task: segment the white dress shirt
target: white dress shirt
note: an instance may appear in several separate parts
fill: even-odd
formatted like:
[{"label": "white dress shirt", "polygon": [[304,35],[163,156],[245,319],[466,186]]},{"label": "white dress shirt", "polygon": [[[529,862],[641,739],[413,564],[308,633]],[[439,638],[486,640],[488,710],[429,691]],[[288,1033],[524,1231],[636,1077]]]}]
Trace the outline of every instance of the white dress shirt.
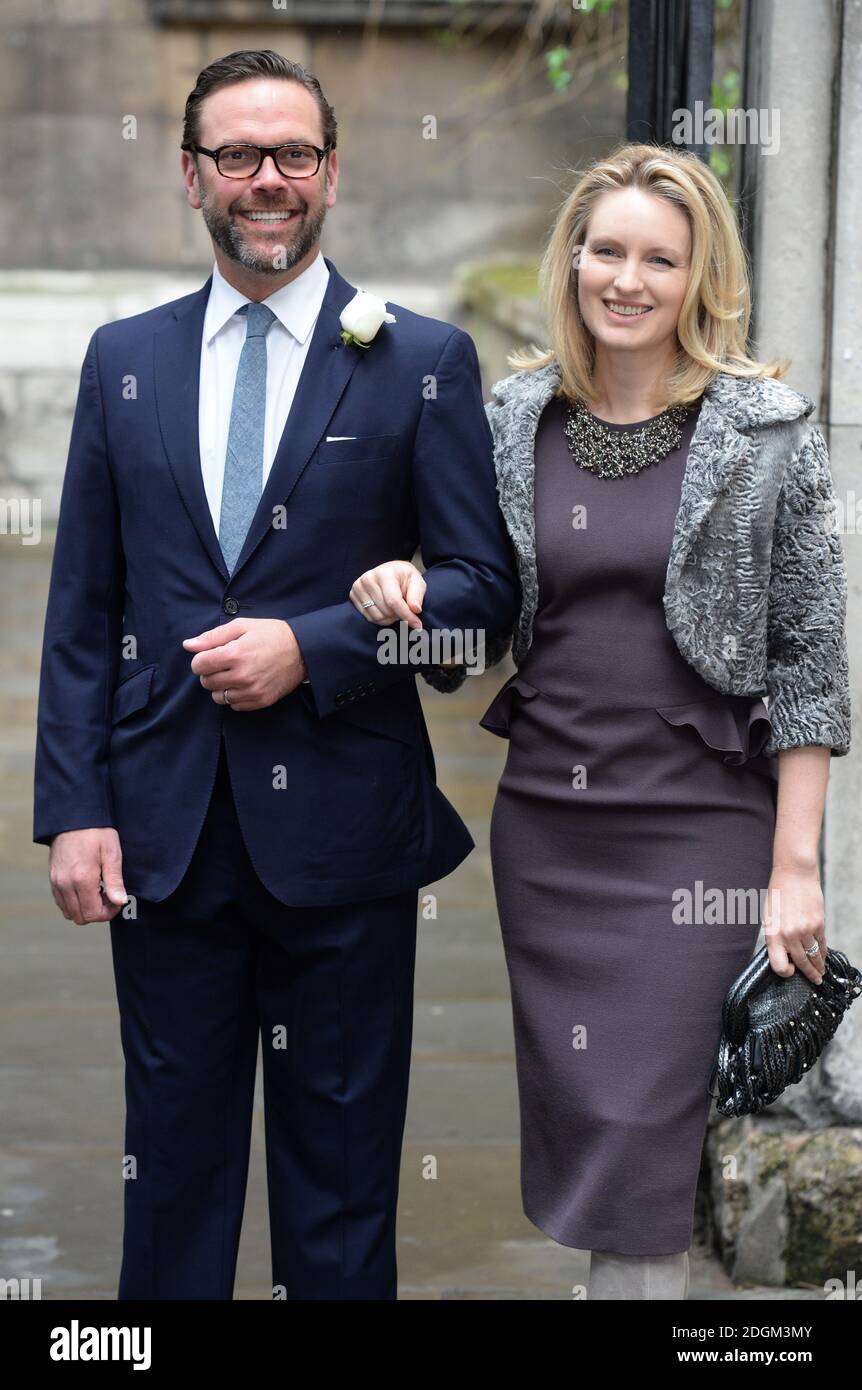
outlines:
[{"label": "white dress shirt", "polygon": [[[218,536],[225,461],[235,378],[246,332],[246,318],[236,312],[249,300],[225,280],[214,264],[202,335],[199,390],[199,443],[203,481],[215,531]],[[288,416],[329,279],[329,271],[321,252],[315,260],[296,278],[263,301],[276,317],[266,335],[267,359],[266,408],[261,489],[265,486]]]}]

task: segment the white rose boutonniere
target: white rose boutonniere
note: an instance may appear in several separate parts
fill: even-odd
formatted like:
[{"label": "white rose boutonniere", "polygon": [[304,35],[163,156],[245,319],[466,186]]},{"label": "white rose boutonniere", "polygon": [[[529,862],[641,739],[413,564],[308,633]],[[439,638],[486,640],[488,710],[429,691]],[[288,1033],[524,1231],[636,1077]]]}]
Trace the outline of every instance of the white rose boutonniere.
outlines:
[{"label": "white rose boutonniere", "polygon": [[382,324],[396,322],[396,317],[387,311],[385,301],[360,289],[354,297],[345,307],[341,313],[340,318],[342,329],[341,337],[345,344],[367,349],[376,336]]}]

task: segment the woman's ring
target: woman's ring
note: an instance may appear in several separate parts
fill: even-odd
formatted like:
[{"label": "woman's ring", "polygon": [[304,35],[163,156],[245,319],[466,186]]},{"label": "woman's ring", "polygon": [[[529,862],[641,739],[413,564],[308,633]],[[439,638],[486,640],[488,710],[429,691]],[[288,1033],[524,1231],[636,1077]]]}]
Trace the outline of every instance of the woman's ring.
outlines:
[{"label": "woman's ring", "polygon": [[368,608],[372,606],[377,606],[376,601],[371,600],[364,602],[360,605],[363,609]]},{"label": "woman's ring", "polygon": [[224,689],[223,694],[223,698],[224,704],[230,706],[231,703],[229,697],[229,691]]}]

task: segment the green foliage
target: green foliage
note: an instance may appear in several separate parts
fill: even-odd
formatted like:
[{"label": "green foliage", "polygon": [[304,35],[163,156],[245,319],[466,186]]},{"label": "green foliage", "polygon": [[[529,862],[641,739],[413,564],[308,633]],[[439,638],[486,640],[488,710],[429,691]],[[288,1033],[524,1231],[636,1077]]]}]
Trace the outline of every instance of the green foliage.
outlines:
[{"label": "green foliage", "polygon": [[729,67],[720,79],[712,83],[711,92],[711,105],[726,114],[729,107],[737,107],[741,100],[741,76],[738,70]]},{"label": "green foliage", "polygon": [[556,91],[564,90],[572,80],[572,75],[567,66],[572,54],[571,48],[564,46],[558,46],[546,52],[545,57],[549,82]]},{"label": "green foliage", "polygon": [[[721,111],[726,118],[729,108],[738,108],[741,103],[741,76],[738,70],[730,67],[711,85],[711,107]],[[709,155],[709,166],[723,185],[724,190],[732,204],[735,202],[734,187],[734,173],[735,167],[733,155],[727,148],[711,147]]]},{"label": "green foliage", "polygon": [[[572,75],[569,65],[573,55],[572,47],[560,45],[545,53],[548,78],[551,86],[558,91],[565,90],[572,80]],[[591,14],[602,16],[609,14],[617,5],[617,0],[572,0],[573,19],[580,15]]]}]

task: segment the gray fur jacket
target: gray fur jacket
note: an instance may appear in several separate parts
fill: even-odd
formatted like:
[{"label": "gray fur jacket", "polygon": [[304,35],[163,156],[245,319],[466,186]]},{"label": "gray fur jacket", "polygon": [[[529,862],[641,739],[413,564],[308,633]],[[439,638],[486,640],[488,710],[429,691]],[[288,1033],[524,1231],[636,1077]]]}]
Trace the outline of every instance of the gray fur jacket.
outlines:
[{"label": "gray fur jacket", "polygon": [[[808,420],[814,402],[779,381],[740,379],[721,372],[707,385],[688,455],[667,570],[663,601],[666,623],[682,655],[713,688],[728,694],[767,697],[772,730],[763,751],[768,755],[799,745],[829,745],[834,756],[847,754],[850,744],[850,701],[845,623],[847,580],[827,451],[822,432]],[[517,667],[530,647],[538,596],[534,503],[534,443],[540,415],[560,386],[560,367],[554,362],[534,371],[519,371],[495,384],[486,411],[494,441],[499,502],[515,549],[522,590],[522,606],[514,631],[486,642],[485,665],[496,664],[510,647]],[[452,691],[464,681],[466,668],[430,668],[421,673],[437,690]]]}]

